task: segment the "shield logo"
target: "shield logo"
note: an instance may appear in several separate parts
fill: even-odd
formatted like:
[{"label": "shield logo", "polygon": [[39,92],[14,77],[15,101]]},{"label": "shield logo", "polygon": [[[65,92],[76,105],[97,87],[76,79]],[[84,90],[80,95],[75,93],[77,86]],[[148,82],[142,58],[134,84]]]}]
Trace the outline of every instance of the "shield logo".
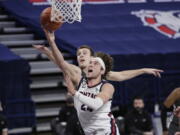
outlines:
[{"label": "shield logo", "polygon": [[153,28],[162,34],[168,36],[169,38],[173,38],[175,39],[180,37],[180,10],[174,11],[166,11],[148,10],[141,10],[139,11],[132,11],[131,14],[136,16],[140,18],[144,25],[144,26],[148,26]]}]

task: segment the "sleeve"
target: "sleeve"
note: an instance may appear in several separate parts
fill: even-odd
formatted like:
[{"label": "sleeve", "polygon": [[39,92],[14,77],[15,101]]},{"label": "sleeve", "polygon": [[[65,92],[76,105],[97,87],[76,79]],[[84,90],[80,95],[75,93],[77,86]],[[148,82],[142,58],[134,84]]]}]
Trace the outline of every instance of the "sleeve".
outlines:
[{"label": "sleeve", "polygon": [[103,104],[103,100],[102,99],[98,97],[94,98],[89,97],[84,95],[79,92],[75,92],[77,93],[74,95],[74,97],[86,105],[94,110],[96,110],[100,108]]}]

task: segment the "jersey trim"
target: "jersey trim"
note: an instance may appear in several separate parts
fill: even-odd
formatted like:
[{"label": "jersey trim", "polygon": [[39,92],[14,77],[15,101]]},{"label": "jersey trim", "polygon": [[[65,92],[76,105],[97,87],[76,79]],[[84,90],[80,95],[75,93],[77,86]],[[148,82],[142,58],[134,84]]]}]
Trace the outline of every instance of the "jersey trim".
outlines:
[{"label": "jersey trim", "polygon": [[110,118],[111,131],[110,135],[117,135],[116,127],[115,120],[112,116],[112,114],[110,112],[108,115]]},{"label": "jersey trim", "polygon": [[97,86],[103,82],[101,80],[100,82],[92,86],[88,86],[88,83],[87,86],[88,88],[92,88]]},{"label": "jersey trim", "polygon": [[84,79],[87,79],[84,77],[82,77],[78,85],[77,90],[78,91]]},{"label": "jersey trim", "polygon": [[99,93],[100,92],[102,91],[102,86],[107,83],[109,82],[103,80],[101,81],[102,85],[100,87]]}]

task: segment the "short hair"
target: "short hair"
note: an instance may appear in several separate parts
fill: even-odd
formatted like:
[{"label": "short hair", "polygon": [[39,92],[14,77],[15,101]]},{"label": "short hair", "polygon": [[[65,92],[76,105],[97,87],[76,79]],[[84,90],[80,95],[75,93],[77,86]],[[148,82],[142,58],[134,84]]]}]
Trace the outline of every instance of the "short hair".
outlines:
[{"label": "short hair", "polygon": [[106,79],[107,74],[112,70],[113,66],[113,58],[109,55],[105,53],[101,52],[96,52],[95,56],[98,57],[99,57],[104,61],[105,65],[106,68],[105,73],[102,77],[104,79]]},{"label": "short hair", "polygon": [[77,50],[77,53],[79,49],[81,49],[85,48],[89,50],[90,51],[90,55],[93,56],[94,56],[94,51],[90,46],[86,45],[84,45],[80,46]]},{"label": "short hair", "polygon": [[133,102],[136,100],[142,100],[144,103],[144,99],[143,96],[135,96],[133,100]]}]

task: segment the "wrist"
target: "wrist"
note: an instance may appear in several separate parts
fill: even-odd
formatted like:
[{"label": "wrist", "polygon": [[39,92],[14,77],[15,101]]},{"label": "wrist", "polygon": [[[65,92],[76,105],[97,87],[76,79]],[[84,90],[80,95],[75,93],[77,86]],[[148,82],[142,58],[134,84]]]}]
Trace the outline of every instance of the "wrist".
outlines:
[{"label": "wrist", "polygon": [[78,93],[80,93],[75,90],[74,90],[71,92],[72,96],[78,96]]},{"label": "wrist", "polygon": [[79,98],[80,94],[77,90],[74,94],[74,98],[75,97]]},{"label": "wrist", "polygon": [[142,68],[140,69],[142,74],[146,73],[146,69],[144,68]]}]

